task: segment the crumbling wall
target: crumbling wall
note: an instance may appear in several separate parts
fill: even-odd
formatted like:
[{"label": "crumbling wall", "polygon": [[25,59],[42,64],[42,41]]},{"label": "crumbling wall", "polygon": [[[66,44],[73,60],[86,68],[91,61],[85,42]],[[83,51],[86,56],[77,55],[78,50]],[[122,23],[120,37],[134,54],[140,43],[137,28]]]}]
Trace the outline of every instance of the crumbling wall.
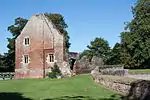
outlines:
[{"label": "crumbling wall", "polygon": [[[48,63],[47,60],[48,55],[49,53],[53,53],[54,55],[54,60],[57,64],[59,67],[63,66],[64,54],[64,38],[63,34],[59,33],[59,32],[49,20],[41,14],[39,15],[33,15],[28,22],[24,28],[19,36],[17,37],[15,47],[16,45],[16,61],[15,76],[16,80],[18,78],[43,78],[49,70],[53,65],[52,63]],[[29,59],[30,59],[28,64],[25,64],[23,60],[23,55],[29,55]],[[30,42],[29,46],[25,46],[24,43],[24,38],[29,36]]]},{"label": "crumbling wall", "polygon": [[94,56],[91,61],[85,56],[80,59],[76,59],[78,60],[76,61],[74,67],[74,71],[76,74],[80,74],[89,73],[94,69],[95,69],[96,66],[101,66],[103,64],[102,59]]},{"label": "crumbling wall", "polygon": [[76,61],[74,67],[74,71],[76,74],[91,73],[91,71],[95,69],[97,67],[100,73],[104,75],[116,75],[123,76],[127,74],[128,74],[128,70],[122,69],[124,68],[120,65],[104,65],[103,60],[101,58],[94,56],[91,60],[91,62],[89,58],[88,60],[88,57],[84,56],[80,59],[76,59],[78,60]]},{"label": "crumbling wall", "polygon": [[102,75],[99,73],[95,71],[96,72],[92,72],[91,74],[93,78],[93,80],[97,83],[102,85],[108,88],[118,92],[119,93],[123,95],[122,99],[125,100],[150,100],[150,81],[146,80],[139,80],[126,77],[118,76]]}]

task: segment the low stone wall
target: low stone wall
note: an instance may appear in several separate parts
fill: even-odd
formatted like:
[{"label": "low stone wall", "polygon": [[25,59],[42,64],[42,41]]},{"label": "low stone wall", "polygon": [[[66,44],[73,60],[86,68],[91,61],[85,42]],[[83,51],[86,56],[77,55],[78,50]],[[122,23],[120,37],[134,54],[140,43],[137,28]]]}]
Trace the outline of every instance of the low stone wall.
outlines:
[{"label": "low stone wall", "polygon": [[118,76],[102,75],[98,73],[99,74],[92,74],[93,80],[97,83],[105,86],[106,87],[118,92],[122,94],[123,96],[124,94],[124,99],[122,100],[150,100],[150,81],[146,80],[139,80],[131,78]]},{"label": "low stone wall", "polygon": [[130,85],[132,81],[133,80],[123,81],[119,79],[119,76],[102,75],[98,74],[94,76],[92,75],[94,81],[99,84],[104,85],[106,87],[118,92],[122,94],[128,94],[129,88],[130,90]]},{"label": "low stone wall", "polygon": [[94,70],[91,71],[91,73],[95,73],[95,72],[100,74],[103,75],[107,75],[120,76],[127,76],[128,74],[128,70],[124,69],[121,67],[105,68],[103,67],[104,68],[97,66],[96,66]]},{"label": "low stone wall", "polygon": [[100,69],[100,71],[99,72],[103,75],[109,75],[120,76],[124,76],[128,75],[128,70],[123,69],[119,68],[108,68],[104,69]]}]

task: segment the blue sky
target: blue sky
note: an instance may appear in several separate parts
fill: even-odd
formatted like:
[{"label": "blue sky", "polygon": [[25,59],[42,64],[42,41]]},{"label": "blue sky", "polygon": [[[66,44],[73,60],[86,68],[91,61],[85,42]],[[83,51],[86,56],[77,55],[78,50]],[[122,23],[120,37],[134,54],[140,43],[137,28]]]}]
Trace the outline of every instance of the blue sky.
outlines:
[{"label": "blue sky", "polygon": [[71,46],[70,51],[80,52],[84,50],[89,43],[96,37],[102,37],[108,41],[111,47],[113,47],[115,43],[120,41],[119,37],[124,28],[124,22],[129,21],[132,19],[131,7],[135,4],[136,0],[2,0],[0,4],[0,13],[1,11],[0,20],[0,53],[8,52],[7,51],[7,45],[8,43],[6,38],[11,36],[11,35],[7,30],[8,26],[13,24],[14,23],[14,19],[18,17],[21,17],[29,19],[31,15],[45,12],[58,13],[62,14],[64,16],[65,20],[69,27],[67,29],[70,36],[70,38]]}]

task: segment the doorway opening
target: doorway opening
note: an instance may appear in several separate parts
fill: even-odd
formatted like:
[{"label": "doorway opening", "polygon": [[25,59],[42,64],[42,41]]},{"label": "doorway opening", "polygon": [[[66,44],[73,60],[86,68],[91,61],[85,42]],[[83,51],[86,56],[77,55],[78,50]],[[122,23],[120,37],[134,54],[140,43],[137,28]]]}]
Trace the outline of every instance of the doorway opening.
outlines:
[{"label": "doorway opening", "polygon": [[71,58],[70,58],[70,68],[72,71],[76,60],[77,59]]}]

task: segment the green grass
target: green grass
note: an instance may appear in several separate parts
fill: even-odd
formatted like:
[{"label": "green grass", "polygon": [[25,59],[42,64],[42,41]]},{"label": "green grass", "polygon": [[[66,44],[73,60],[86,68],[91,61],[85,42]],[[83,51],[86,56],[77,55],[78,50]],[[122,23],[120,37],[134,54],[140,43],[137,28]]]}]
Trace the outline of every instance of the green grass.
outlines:
[{"label": "green grass", "polygon": [[[80,75],[71,78],[65,79],[56,80],[58,79],[51,80],[49,79],[36,79],[18,80],[12,80],[0,81],[0,100],[12,100],[10,99],[17,100],[114,100],[110,98],[112,95],[112,97],[116,95],[116,93],[110,90],[109,90],[102,86],[95,83],[94,82],[90,76],[91,75]],[[107,99],[105,98],[109,98],[111,99]]]},{"label": "green grass", "polygon": [[131,74],[150,74],[150,69],[137,69],[133,70],[129,70],[127,71]]}]

